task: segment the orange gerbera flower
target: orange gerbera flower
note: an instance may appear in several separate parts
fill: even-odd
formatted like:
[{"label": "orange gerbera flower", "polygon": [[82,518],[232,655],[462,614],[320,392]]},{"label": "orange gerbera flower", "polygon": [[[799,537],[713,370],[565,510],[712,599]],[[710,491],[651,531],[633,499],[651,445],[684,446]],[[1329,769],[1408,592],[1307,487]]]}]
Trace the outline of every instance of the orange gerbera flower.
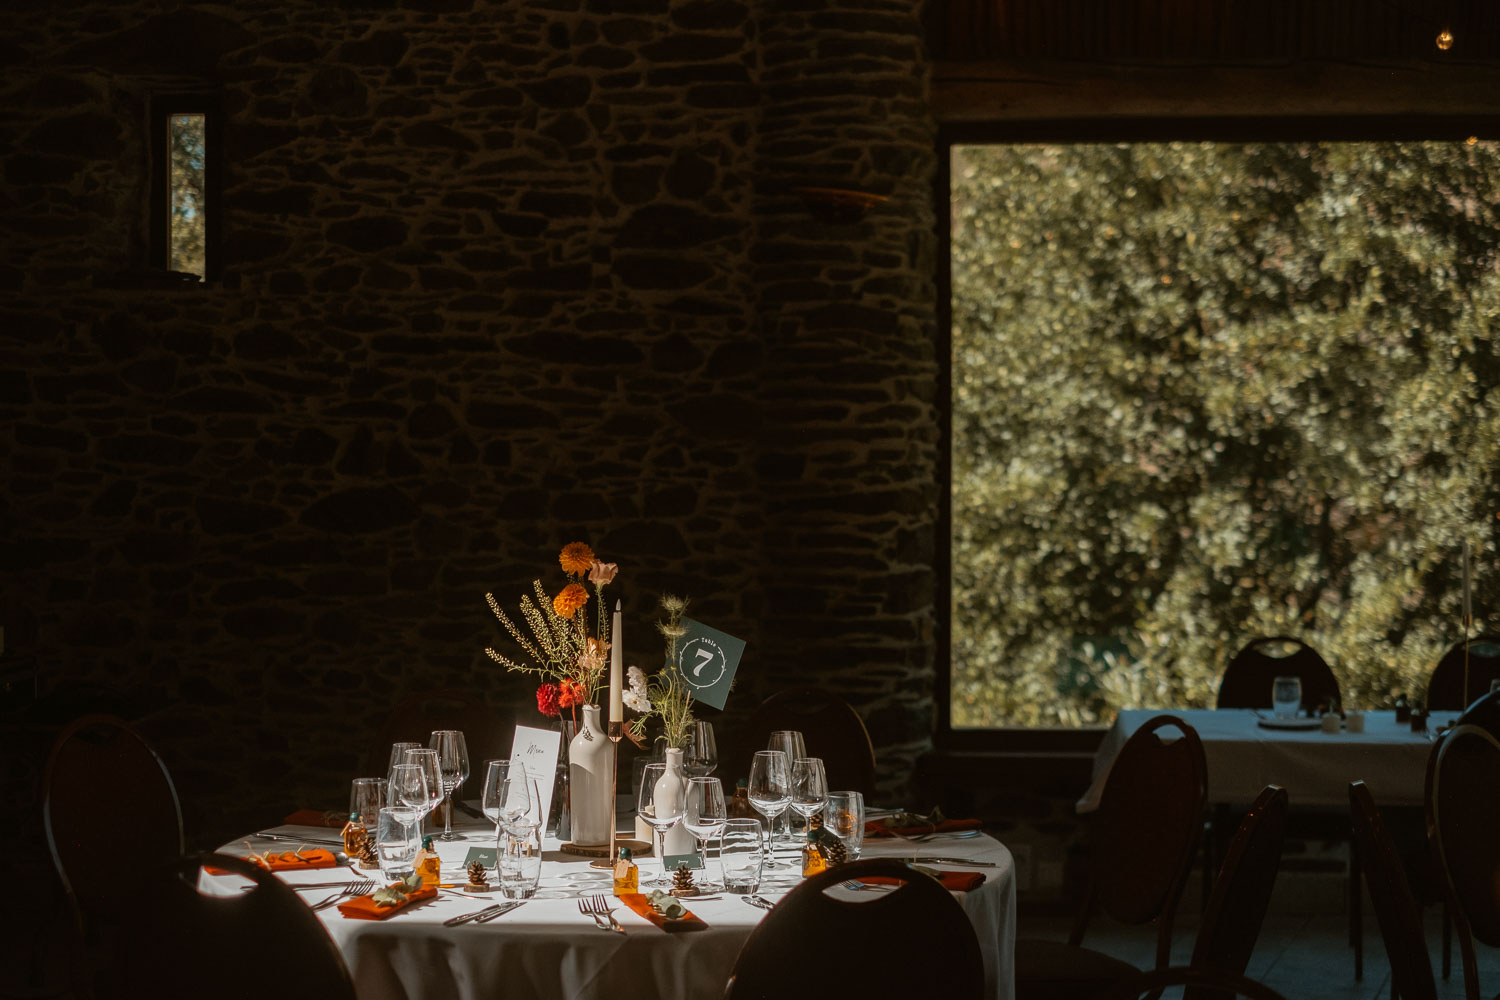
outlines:
[{"label": "orange gerbera flower", "polygon": [[585,588],[575,583],[568,585],[555,596],[553,603],[554,610],[562,619],[571,619],[575,613],[587,603],[589,596]]},{"label": "orange gerbera flower", "polygon": [[577,576],[588,572],[595,558],[595,554],[587,544],[575,541],[564,546],[560,553],[559,560],[562,569],[571,576]]}]

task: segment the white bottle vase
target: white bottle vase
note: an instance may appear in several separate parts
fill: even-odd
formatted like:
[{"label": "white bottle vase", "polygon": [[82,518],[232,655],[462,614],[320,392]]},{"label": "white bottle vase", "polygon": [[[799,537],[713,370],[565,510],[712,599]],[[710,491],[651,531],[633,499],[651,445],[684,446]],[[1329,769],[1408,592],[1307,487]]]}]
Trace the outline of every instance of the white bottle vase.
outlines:
[{"label": "white bottle vase", "polygon": [[580,846],[599,846],[609,844],[614,805],[610,800],[615,748],[600,724],[598,705],[586,705],[582,708],[583,722],[569,746],[570,782],[571,842]]},{"label": "white bottle vase", "polygon": [[[683,749],[669,747],[665,752],[665,770],[655,787],[654,800],[670,811],[681,812],[684,806],[689,782],[683,768]],[[664,837],[664,857],[693,853],[696,849],[696,840],[680,821],[667,830]]]}]

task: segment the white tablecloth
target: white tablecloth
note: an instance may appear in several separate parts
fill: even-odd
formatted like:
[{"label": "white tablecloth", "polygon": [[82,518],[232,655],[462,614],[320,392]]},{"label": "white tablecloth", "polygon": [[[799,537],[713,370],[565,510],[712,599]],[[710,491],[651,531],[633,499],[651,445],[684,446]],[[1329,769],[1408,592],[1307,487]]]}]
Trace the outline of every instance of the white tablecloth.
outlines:
[{"label": "white tablecloth", "polygon": [[[743,942],[765,913],[732,894],[688,904],[711,927],[703,932],[667,934],[622,906],[615,914],[627,933],[602,932],[576,907],[579,895],[611,892],[607,872],[589,867],[588,860],[563,854],[552,840],[545,843],[539,895],[511,913],[487,923],[444,928],[442,920],[500,900],[498,891],[477,899],[444,891],[437,898],[378,922],[345,918],[333,907],[318,913],[349,965],[360,1000],[452,1000],[503,997],[507,1000],[622,1000],[721,996]],[[926,855],[964,857],[996,862],[994,868],[952,867],[986,872],[986,883],[973,892],[956,894],[974,925],[984,959],[987,997],[1008,1000],[1013,996],[1016,891],[1013,859],[1005,846],[987,836],[968,839],[941,839],[917,845],[867,839],[862,857]],[[471,846],[494,847],[478,825],[455,827],[471,839],[461,843],[435,842],[444,861],[444,882],[463,882],[462,860]],[[342,869],[281,873],[287,883],[320,882],[367,874]],[[762,883],[761,895],[775,901],[799,880],[789,867],[772,881]],[[283,826],[273,832],[326,839],[337,834],[333,830]],[[659,871],[654,858],[639,859],[643,881]],[[225,853],[245,854],[242,841],[225,846]],[[312,903],[325,895],[318,889],[301,893]],[[251,838],[257,850],[273,845]],[[716,859],[709,862],[718,878]]]},{"label": "white tablecloth", "polygon": [[1321,729],[1289,730],[1263,728],[1253,710],[1209,710],[1131,710],[1121,711],[1095,754],[1092,785],[1077,805],[1080,813],[1096,809],[1111,765],[1124,743],[1144,722],[1162,713],[1176,716],[1195,728],[1203,744],[1207,766],[1208,801],[1248,806],[1268,783],[1286,787],[1292,804],[1348,808],[1348,782],[1364,779],[1381,805],[1422,805],[1426,762],[1431,743],[1430,734],[1458,713],[1441,713],[1428,720],[1429,733],[1412,733],[1408,724],[1396,724],[1394,711],[1367,711],[1365,733],[1324,733]]}]

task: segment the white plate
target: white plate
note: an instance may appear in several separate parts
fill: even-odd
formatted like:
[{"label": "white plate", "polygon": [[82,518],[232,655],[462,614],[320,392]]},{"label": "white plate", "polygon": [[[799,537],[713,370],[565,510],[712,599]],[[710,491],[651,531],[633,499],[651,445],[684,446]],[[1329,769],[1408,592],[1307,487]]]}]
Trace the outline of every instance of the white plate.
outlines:
[{"label": "white plate", "polygon": [[1302,718],[1282,719],[1274,718],[1259,718],[1256,723],[1263,728],[1278,730],[1315,730],[1321,728],[1321,720],[1313,718]]}]

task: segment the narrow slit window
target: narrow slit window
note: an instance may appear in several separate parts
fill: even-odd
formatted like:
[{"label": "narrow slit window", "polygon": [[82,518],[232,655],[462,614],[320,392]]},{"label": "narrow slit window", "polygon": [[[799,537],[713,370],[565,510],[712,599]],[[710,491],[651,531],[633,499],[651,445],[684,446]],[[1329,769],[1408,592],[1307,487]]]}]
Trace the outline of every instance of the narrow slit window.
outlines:
[{"label": "narrow slit window", "polygon": [[168,122],[168,171],[169,217],[167,221],[167,265],[170,270],[206,276],[206,251],[208,230],[206,186],[206,132],[207,116],[203,114],[172,114]]}]

